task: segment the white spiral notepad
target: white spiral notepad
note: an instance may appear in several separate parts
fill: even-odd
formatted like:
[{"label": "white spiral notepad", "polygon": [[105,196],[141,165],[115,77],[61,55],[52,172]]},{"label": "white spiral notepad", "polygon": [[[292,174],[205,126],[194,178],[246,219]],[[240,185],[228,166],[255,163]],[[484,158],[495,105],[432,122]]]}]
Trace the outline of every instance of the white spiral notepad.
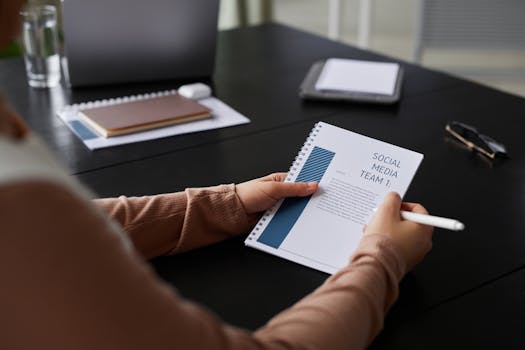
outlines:
[{"label": "white spiral notepad", "polygon": [[312,130],[291,166],[285,182],[317,181],[319,185],[318,191],[311,196],[287,198],[279,202],[265,213],[245,241],[247,245],[327,273],[334,273],[346,265],[361,239],[363,227],[371,217],[374,209],[381,203],[387,192],[394,191],[404,195],[423,158],[422,154],[349,131],[320,121]]},{"label": "white spiral notepad", "polygon": [[91,150],[125,144],[150,140],[171,136],[201,131],[208,130],[249,123],[249,119],[215,97],[208,97],[197,101],[208,108],[213,112],[211,118],[144,131],[108,138],[104,137],[91,128],[79,117],[78,112],[84,109],[97,107],[108,106],[158,97],[173,94],[177,94],[177,90],[169,90],[160,92],[90,102],[71,105],[65,107],[57,113],[60,118],[87,147]]}]

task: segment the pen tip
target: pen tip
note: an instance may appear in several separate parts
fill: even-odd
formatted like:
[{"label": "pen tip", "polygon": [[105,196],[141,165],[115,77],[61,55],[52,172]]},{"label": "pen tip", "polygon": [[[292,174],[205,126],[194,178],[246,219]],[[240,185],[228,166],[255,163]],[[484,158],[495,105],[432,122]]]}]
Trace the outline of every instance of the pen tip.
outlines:
[{"label": "pen tip", "polygon": [[458,221],[455,225],[455,230],[460,231],[464,230],[465,226],[463,223],[459,222]]}]

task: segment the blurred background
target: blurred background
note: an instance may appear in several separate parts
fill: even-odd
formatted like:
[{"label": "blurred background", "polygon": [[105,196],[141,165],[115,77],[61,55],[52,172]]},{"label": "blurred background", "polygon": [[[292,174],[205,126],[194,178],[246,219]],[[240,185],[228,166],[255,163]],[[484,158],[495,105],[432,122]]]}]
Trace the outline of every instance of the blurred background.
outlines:
[{"label": "blurred background", "polygon": [[[525,96],[525,1],[518,0],[351,0],[256,0],[248,1],[222,0],[219,25],[222,30],[240,25],[251,25],[271,20],[336,40],[456,75],[514,94]],[[244,12],[244,18],[234,14],[239,11]]]},{"label": "blurred background", "polygon": [[[525,97],[525,1],[521,0],[372,0],[220,0],[219,29],[226,30],[244,26],[256,25],[269,21],[273,21],[339,41],[381,53],[396,58],[420,64],[427,67],[451,73],[507,92]],[[0,53],[0,57],[8,57],[20,54],[17,42],[7,49]],[[60,5],[61,0],[29,0],[29,2]]]}]

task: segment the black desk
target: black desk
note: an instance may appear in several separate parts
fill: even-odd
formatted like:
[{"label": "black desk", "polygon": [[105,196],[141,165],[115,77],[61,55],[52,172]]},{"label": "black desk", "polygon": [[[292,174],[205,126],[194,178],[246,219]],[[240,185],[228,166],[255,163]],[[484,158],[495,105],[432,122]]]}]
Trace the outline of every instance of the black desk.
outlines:
[{"label": "black desk", "polygon": [[[85,89],[72,91],[60,89],[42,91],[26,88],[22,60],[0,60],[0,77],[4,93],[33,128],[39,132],[79,178],[102,196],[137,195],[176,191],[183,188],[241,181],[279,170],[286,170],[315,121],[322,120],[373,137],[424,153],[425,159],[405,199],[422,202],[432,213],[460,218],[468,228],[460,234],[436,229],[433,252],[401,283],[401,297],[387,318],[384,331],[371,347],[390,349],[466,348],[521,347],[520,331],[525,323],[525,208],[525,149],[522,134],[525,124],[525,99],[403,62],[405,76],[401,102],[394,106],[382,106],[335,103],[303,102],[298,98],[297,89],[311,63],[321,58],[336,57],[384,60],[388,58],[278,25],[266,25],[220,33],[214,87],[216,96],[253,120],[251,124],[89,152],[53,113],[64,104],[152,91],[176,87],[182,82],[168,82]],[[183,295],[204,304],[235,325],[256,329],[277,312],[287,307],[318,286],[326,278],[324,274],[246,247],[240,238],[177,256],[156,259],[153,263],[162,277],[177,286]],[[446,141],[443,128],[447,120],[458,120],[473,124],[508,145],[512,158],[502,163],[493,164]]]}]

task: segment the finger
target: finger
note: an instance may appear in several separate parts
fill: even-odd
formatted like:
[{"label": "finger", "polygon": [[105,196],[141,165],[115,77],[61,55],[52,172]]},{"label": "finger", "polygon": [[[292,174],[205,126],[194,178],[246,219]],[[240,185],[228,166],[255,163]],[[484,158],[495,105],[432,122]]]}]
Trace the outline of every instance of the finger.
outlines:
[{"label": "finger", "polygon": [[399,217],[399,213],[401,205],[401,199],[399,194],[395,192],[389,192],[385,197],[382,204],[381,204],[376,213],[376,214],[381,215],[386,215],[390,217]]},{"label": "finger", "polygon": [[409,211],[417,213],[426,214],[428,214],[428,212],[425,207],[418,203],[414,203],[404,202],[401,205],[401,210]]},{"label": "finger", "polygon": [[25,123],[22,120],[12,109],[9,105],[4,102],[0,96],[0,115],[2,115],[0,118],[0,132],[5,134],[16,139],[19,139],[25,137],[29,130]]},{"label": "finger", "polygon": [[316,191],[318,186],[316,182],[286,182],[274,182],[269,184],[269,193],[272,197],[277,198],[291,197],[300,196],[304,196],[312,194]]},{"label": "finger", "polygon": [[15,130],[15,137],[18,138],[23,138],[28,134],[29,130],[28,126],[16,115],[12,117],[11,121],[13,126]]},{"label": "finger", "polygon": [[273,178],[274,181],[283,182],[287,176],[287,173],[285,172],[278,172],[280,173],[276,173],[272,174]]}]

